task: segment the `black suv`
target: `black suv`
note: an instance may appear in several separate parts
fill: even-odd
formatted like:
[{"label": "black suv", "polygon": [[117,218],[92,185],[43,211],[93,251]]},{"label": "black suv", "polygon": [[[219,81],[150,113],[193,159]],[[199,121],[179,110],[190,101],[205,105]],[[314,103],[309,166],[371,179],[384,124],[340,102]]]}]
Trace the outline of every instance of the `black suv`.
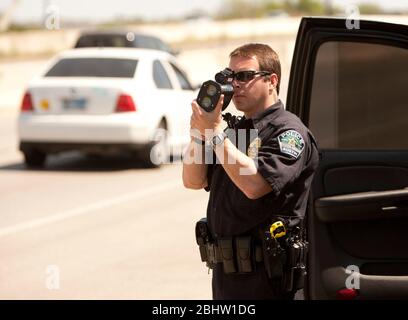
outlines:
[{"label": "black suv", "polygon": [[349,20],[341,19],[315,18],[303,18],[299,28],[292,64],[287,97],[287,109],[298,115],[314,134],[318,141],[320,157],[320,164],[313,183],[307,215],[308,237],[310,244],[307,284],[304,297],[312,299],[406,299],[408,295],[408,143],[407,135],[408,109],[408,26],[372,21],[359,21],[359,28],[350,28]]},{"label": "black suv", "polygon": [[127,47],[155,49],[167,52],[173,55],[177,55],[178,52],[169,47],[167,44],[160,39],[154,36],[145,34],[137,33],[130,31],[124,31],[121,30],[117,31],[90,31],[82,33],[75,44],[75,48],[92,47]]}]

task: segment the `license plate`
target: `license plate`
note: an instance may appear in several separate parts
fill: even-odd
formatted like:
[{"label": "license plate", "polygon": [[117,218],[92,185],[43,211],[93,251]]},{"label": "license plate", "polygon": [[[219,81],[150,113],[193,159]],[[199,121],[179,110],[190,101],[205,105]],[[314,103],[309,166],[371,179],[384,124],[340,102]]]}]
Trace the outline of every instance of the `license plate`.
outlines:
[{"label": "license plate", "polygon": [[63,99],[62,102],[63,108],[66,109],[83,110],[86,108],[87,100],[88,99],[82,98],[79,98],[75,99]]}]

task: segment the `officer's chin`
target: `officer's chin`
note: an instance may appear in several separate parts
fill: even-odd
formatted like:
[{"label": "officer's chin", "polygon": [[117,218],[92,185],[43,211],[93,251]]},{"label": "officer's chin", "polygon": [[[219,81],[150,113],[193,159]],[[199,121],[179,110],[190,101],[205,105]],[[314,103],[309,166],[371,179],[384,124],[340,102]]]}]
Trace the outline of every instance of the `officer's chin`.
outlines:
[{"label": "officer's chin", "polygon": [[243,102],[238,100],[238,101],[234,99],[233,101],[235,108],[239,111],[240,111],[244,112],[248,110],[248,107]]}]

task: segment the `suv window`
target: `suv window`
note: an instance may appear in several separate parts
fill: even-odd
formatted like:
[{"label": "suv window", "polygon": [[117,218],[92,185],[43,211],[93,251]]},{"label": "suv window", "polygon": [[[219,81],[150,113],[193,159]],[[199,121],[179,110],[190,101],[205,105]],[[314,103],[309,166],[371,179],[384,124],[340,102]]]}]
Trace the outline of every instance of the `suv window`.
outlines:
[{"label": "suv window", "polygon": [[173,88],[170,80],[168,76],[166,71],[160,61],[156,60],[155,60],[153,64],[153,75],[154,81],[158,89],[171,89]]},{"label": "suv window", "polygon": [[193,90],[193,89],[190,83],[184,73],[177,67],[172,63],[170,63],[171,66],[176,74],[178,80],[182,89],[185,90]]},{"label": "suv window", "polygon": [[345,42],[326,42],[320,46],[316,60],[310,106],[309,126],[316,137],[321,148],[336,149],[408,149],[408,139],[405,139],[408,120],[408,109],[406,103],[408,99],[407,85],[408,81],[408,50],[398,47],[369,43]]},{"label": "suv window", "polygon": [[133,59],[98,58],[66,58],[58,61],[45,75],[45,77],[110,77],[131,78],[134,76],[138,61]]}]

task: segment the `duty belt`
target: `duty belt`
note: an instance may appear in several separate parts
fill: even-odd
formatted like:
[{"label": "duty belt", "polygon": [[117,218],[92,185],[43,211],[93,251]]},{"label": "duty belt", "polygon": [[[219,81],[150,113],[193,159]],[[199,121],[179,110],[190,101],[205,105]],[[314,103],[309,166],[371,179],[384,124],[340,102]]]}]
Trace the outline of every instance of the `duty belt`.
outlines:
[{"label": "duty belt", "polygon": [[229,274],[236,274],[249,273],[255,271],[257,267],[257,262],[263,262],[265,271],[269,278],[277,283],[274,290],[279,294],[283,292],[294,292],[299,289],[303,288],[306,275],[306,267],[308,247],[308,243],[304,237],[304,231],[301,224],[298,226],[282,219],[277,218],[269,223],[263,228],[258,229],[260,237],[252,236],[247,236],[227,237],[214,239],[208,227],[206,217],[197,222],[195,230],[197,243],[199,246],[201,260],[206,263],[209,268],[214,268],[216,264],[222,263],[224,273]]}]

